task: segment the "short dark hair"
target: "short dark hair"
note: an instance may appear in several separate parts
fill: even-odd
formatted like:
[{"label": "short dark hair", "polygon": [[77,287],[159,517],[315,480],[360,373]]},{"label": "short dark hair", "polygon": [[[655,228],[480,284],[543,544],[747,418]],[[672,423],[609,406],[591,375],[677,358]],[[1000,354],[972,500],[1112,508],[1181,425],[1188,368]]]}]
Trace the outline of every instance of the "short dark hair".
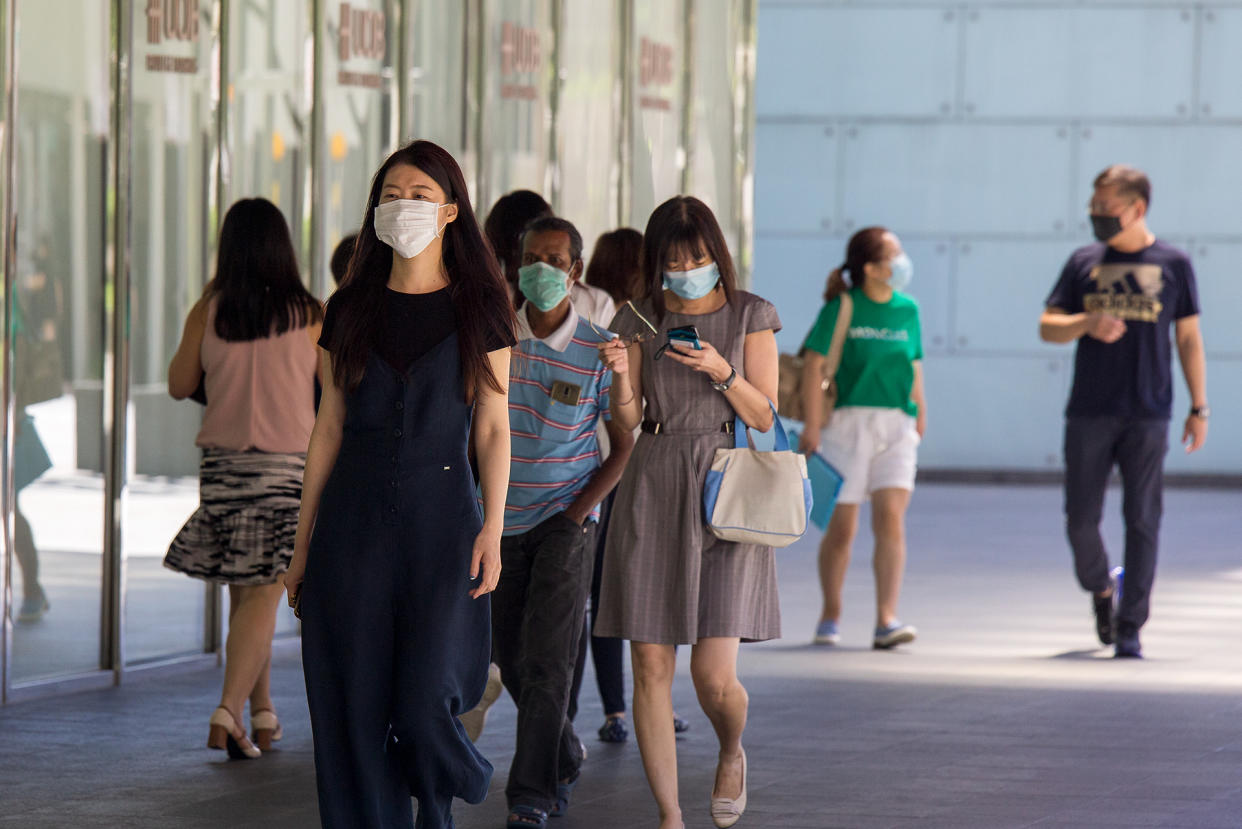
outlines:
[{"label": "short dark hair", "polygon": [[1108,167],[1096,176],[1093,186],[1097,188],[1109,186],[1114,187],[1119,195],[1128,196],[1134,199],[1142,199],[1149,208],[1151,204],[1151,183],[1146,173],[1135,167],[1123,164],[1115,164]]},{"label": "short dark hair", "polygon": [[358,238],[356,233],[351,233],[342,238],[335,248],[330,259],[330,269],[334,282],[339,286],[345,276]]},{"label": "short dark hair", "polygon": [[569,238],[571,261],[577,261],[582,258],[583,242],[581,234],[571,222],[563,218],[552,216],[541,216],[528,223],[523,230],[520,237],[521,244],[524,249],[526,238],[531,234],[537,234],[551,232],[565,232]]}]

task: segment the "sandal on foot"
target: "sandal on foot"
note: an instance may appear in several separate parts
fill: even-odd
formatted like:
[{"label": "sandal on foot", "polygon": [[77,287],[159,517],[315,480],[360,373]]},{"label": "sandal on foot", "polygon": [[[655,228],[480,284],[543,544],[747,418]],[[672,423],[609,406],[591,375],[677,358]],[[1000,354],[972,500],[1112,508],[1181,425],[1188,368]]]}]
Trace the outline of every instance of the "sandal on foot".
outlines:
[{"label": "sandal on foot", "polygon": [[220,706],[215,709],[209,721],[210,730],[207,746],[213,749],[226,749],[230,759],[253,759],[261,756],[261,751],[257,748],[239,725],[235,716],[227,708]]},{"label": "sandal on foot", "polygon": [[261,751],[270,751],[273,743],[282,739],[283,735],[283,729],[275,712],[270,709],[251,710],[251,723],[252,739]]},{"label": "sandal on foot", "polygon": [[510,807],[506,825],[506,829],[545,829],[549,813],[535,807],[526,805],[517,805]]},{"label": "sandal on foot", "polygon": [[559,817],[563,816],[567,813],[571,796],[580,778],[581,772],[579,769],[570,779],[558,782],[556,790],[556,801],[554,807],[549,813],[549,817]]}]

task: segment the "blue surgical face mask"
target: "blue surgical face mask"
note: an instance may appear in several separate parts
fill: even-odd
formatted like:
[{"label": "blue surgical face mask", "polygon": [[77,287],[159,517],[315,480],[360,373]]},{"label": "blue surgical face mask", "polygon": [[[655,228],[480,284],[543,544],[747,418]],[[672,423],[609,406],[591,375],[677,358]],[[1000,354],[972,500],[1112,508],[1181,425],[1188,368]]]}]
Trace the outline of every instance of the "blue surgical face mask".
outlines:
[{"label": "blue surgical face mask", "polygon": [[720,278],[719,270],[715,262],[704,266],[683,272],[665,271],[663,285],[681,298],[687,300],[694,300],[707,296],[716,286]]},{"label": "blue surgical face mask", "polygon": [[542,312],[547,312],[556,307],[568,295],[569,285],[569,276],[563,271],[543,262],[535,262],[520,268],[518,286],[523,296]]},{"label": "blue surgical face mask", "polygon": [[913,264],[904,252],[890,261],[891,275],[888,283],[895,291],[904,291],[909,285],[913,275]]}]

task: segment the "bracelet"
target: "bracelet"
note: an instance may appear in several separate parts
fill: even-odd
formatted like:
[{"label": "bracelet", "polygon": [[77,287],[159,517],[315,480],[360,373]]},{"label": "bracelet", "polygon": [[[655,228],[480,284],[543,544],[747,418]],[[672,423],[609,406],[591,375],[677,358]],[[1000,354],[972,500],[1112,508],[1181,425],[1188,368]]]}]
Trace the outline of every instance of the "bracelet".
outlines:
[{"label": "bracelet", "polygon": [[622,406],[628,405],[635,399],[635,395],[632,393],[628,399],[624,401],[615,401],[617,405]]}]

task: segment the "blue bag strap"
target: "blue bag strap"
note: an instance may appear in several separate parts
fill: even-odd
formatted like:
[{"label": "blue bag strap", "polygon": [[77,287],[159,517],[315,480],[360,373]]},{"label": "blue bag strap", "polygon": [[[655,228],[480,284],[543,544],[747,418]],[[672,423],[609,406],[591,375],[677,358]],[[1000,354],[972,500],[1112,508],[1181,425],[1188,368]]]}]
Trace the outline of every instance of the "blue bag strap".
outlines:
[{"label": "blue bag strap", "polygon": [[[773,416],[773,424],[775,431],[774,451],[790,451],[790,446],[787,434],[781,422],[773,403],[769,399],[769,406]],[[735,448],[741,449],[748,448],[747,432],[749,428],[740,416],[735,414],[734,434],[735,438]]]}]

